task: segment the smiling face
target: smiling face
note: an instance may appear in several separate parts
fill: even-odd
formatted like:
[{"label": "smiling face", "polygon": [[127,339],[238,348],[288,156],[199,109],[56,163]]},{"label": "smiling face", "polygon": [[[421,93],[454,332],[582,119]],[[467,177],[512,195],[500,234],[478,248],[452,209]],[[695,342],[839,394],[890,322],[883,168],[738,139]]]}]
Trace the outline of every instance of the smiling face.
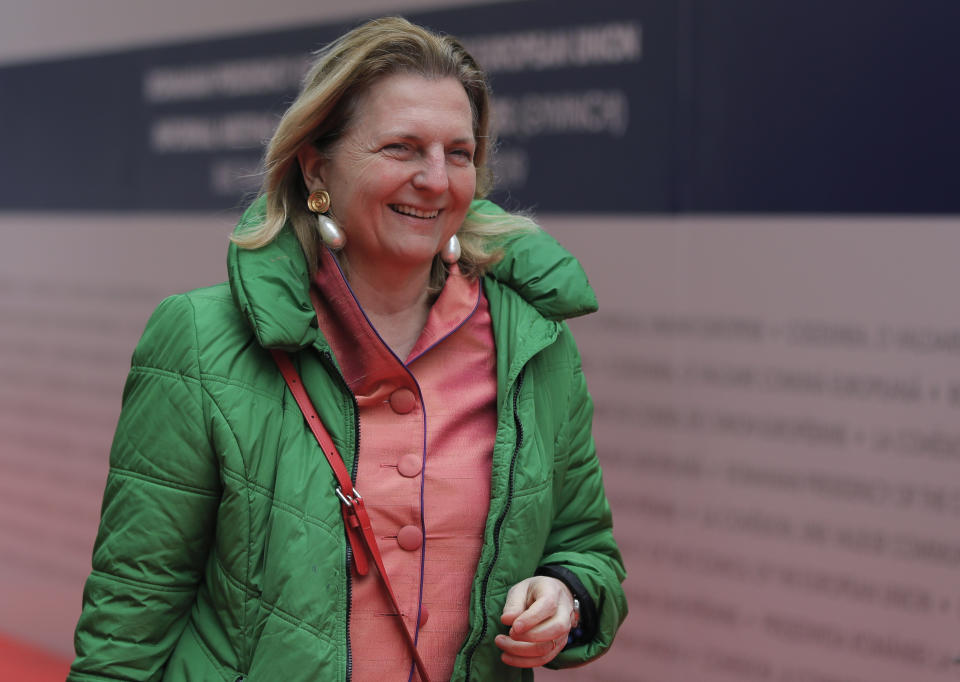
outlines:
[{"label": "smiling face", "polygon": [[342,253],[350,272],[408,273],[412,277],[428,273],[434,257],[461,225],[474,196],[477,172],[473,163],[475,145],[471,107],[463,86],[454,78],[429,79],[416,75],[394,74],[375,82],[354,106],[356,114],[344,134],[324,156],[311,146],[300,154],[301,167],[308,190],[327,189],[332,199],[331,214],[348,238]]}]

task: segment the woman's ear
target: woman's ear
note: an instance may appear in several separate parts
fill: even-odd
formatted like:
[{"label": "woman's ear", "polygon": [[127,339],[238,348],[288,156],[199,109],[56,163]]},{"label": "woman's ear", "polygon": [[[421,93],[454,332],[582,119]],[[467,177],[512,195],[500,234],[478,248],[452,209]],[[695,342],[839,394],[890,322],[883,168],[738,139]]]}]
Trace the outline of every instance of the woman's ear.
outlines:
[{"label": "woman's ear", "polygon": [[297,155],[303,178],[308,192],[312,192],[324,188],[323,173],[326,159],[318,149],[312,144],[308,143],[301,148]]}]

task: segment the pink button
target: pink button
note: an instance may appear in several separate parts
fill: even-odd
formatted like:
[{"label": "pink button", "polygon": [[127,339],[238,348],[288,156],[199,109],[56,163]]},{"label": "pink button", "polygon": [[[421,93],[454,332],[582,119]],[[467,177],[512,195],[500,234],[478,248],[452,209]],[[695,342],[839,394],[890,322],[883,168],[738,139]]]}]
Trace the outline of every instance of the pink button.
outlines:
[{"label": "pink button", "polygon": [[416,398],[414,394],[410,389],[404,388],[400,388],[393,392],[389,399],[390,404],[393,410],[399,414],[406,414],[413,410],[416,405]]},{"label": "pink button", "polygon": [[400,458],[398,465],[398,470],[401,475],[405,477],[412,478],[418,476],[421,471],[421,460],[420,456],[412,454],[407,454]]},{"label": "pink button", "polygon": [[401,528],[398,533],[397,542],[402,549],[409,551],[413,551],[419,548],[422,543],[422,534],[420,528],[412,525],[408,525]]},{"label": "pink button", "polygon": [[420,612],[419,622],[418,624],[420,628],[424,627],[427,622],[429,618],[429,611],[425,605],[421,605]]}]

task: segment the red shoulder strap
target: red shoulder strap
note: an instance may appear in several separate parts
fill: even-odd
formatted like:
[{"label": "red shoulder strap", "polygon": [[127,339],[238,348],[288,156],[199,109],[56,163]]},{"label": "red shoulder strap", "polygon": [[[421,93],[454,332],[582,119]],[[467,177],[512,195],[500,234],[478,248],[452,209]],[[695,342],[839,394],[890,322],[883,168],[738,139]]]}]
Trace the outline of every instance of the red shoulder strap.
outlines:
[{"label": "red shoulder strap", "polygon": [[403,621],[401,608],[389,580],[363,499],[355,488],[341,457],[315,409],[288,354],[275,348],[271,353],[276,363],[332,470],[337,482],[335,494],[339,497],[348,539],[351,547],[356,571],[361,577],[369,572],[367,554],[373,560],[398,617],[397,619],[411,652],[422,682],[429,682],[425,665],[420,656],[413,638]]}]

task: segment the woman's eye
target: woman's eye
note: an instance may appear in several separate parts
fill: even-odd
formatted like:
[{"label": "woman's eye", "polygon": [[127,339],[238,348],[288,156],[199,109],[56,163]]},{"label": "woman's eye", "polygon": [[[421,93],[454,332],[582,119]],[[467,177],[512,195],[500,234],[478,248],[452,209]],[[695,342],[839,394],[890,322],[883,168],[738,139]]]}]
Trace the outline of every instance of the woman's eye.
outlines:
[{"label": "woman's eye", "polygon": [[473,162],[473,154],[470,150],[466,149],[455,149],[450,153],[456,157],[467,162]]},{"label": "woman's eye", "polygon": [[401,154],[406,153],[410,151],[410,145],[403,143],[391,143],[384,146],[383,149],[388,152],[395,154]]}]

